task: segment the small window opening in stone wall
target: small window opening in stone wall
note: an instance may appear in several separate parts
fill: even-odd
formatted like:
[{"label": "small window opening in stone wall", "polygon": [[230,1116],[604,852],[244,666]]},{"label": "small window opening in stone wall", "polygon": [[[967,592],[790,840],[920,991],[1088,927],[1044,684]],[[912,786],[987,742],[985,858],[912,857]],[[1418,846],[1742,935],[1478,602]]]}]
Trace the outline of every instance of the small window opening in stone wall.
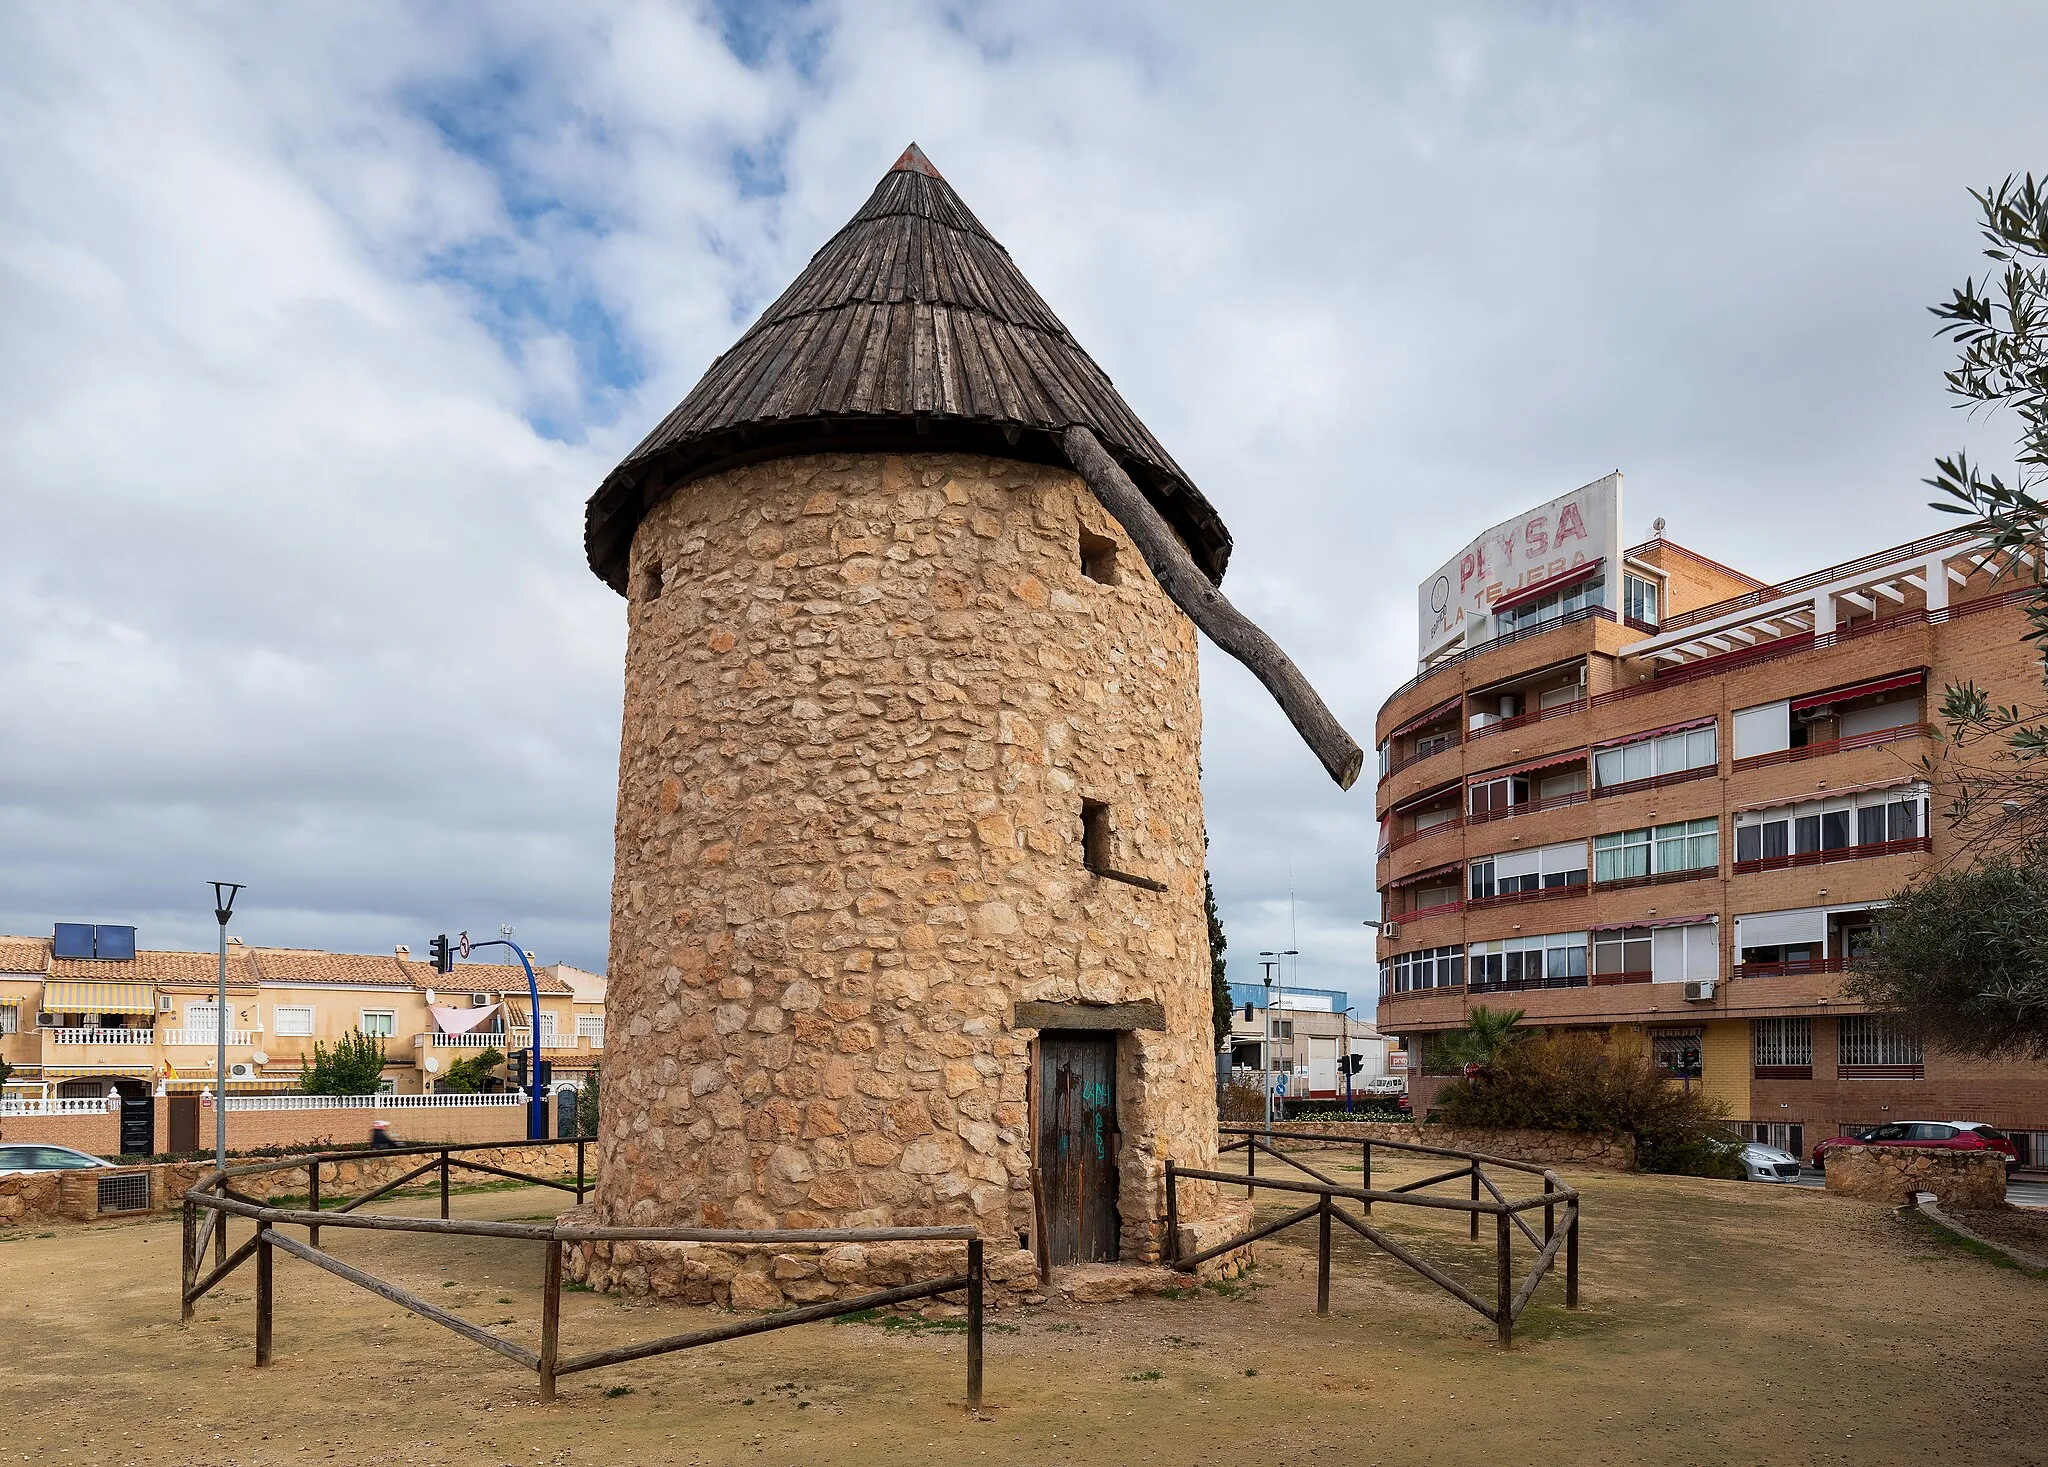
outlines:
[{"label": "small window opening in stone wall", "polygon": [[656,561],[645,565],[640,574],[640,599],[644,602],[649,602],[659,599],[664,589],[664,571],[660,562]]},{"label": "small window opening in stone wall", "polygon": [[1114,540],[1092,534],[1083,528],[1079,535],[1079,543],[1081,567],[1084,576],[1099,583],[1113,585],[1117,583],[1117,546]]},{"label": "small window opening in stone wall", "polygon": [[1083,862],[1089,871],[1099,874],[1111,868],[1109,808],[1105,803],[1083,799],[1082,804],[1083,844]]}]

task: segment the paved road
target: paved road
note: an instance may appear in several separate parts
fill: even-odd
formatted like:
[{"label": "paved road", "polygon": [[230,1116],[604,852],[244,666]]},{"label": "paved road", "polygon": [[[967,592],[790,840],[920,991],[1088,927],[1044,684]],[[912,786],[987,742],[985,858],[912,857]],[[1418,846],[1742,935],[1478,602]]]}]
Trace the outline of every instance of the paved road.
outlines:
[{"label": "paved road", "polygon": [[[2007,1198],[2009,1203],[2020,1206],[2048,1208],[2048,1181],[2028,1180],[2015,1180],[2008,1183]],[[1823,1172],[1810,1168],[1804,1168],[1795,1185],[1819,1188],[1824,1186]]]}]

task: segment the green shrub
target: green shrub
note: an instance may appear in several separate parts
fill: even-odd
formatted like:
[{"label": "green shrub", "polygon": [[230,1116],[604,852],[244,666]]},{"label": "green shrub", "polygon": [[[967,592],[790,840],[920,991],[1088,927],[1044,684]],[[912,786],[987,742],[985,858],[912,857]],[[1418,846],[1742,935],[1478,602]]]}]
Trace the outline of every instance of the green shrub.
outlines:
[{"label": "green shrub", "polygon": [[596,1135],[598,1128],[600,1100],[600,1068],[594,1068],[579,1088],[576,1109],[576,1121],[579,1134]]},{"label": "green shrub", "polygon": [[1434,1117],[1453,1125],[1476,1128],[1544,1129],[1628,1136],[1635,1145],[1638,1166],[1642,1171],[1740,1179],[1740,1144],[1726,1128],[1727,1106],[1698,1090],[1682,1086],[1654,1061],[1642,1036],[1627,1031],[1608,1036],[1579,1032],[1543,1031],[1512,1044],[1489,1068],[1446,1086],[1437,1097]]},{"label": "green shrub", "polygon": [[312,1064],[301,1077],[301,1088],[305,1093],[319,1095],[369,1095],[379,1091],[385,1062],[382,1040],[356,1029],[343,1036],[331,1050],[317,1040],[314,1044]]},{"label": "green shrub", "polygon": [[494,1073],[505,1061],[505,1055],[495,1047],[488,1047],[477,1054],[452,1063],[436,1088],[444,1092],[461,1093],[477,1093],[494,1079]]}]

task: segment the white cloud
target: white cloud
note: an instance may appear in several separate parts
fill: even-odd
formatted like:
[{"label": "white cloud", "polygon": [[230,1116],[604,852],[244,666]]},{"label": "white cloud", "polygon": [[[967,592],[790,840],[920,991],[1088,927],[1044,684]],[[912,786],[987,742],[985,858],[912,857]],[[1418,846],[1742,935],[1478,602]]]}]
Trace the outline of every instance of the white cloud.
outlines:
[{"label": "white cloud", "polygon": [[[0,25],[0,480],[0,687],[0,928],[33,932],[54,918],[138,919],[149,942],[205,942],[204,878],[247,878],[250,939],[371,947],[506,918],[549,955],[603,961],[622,616],[580,557],[581,501],[917,138],[1223,512],[1239,540],[1230,591],[1290,649],[1363,741],[1384,693],[1412,671],[1412,584],[1476,527],[1618,466],[1629,474],[1631,532],[1663,513],[1677,539],[1767,577],[1921,532],[1924,465],[1966,435],[1942,400],[1925,305],[1976,264],[1964,187],[2048,160],[2029,64],[2048,25],[2028,7],[1986,7],[1967,33],[1918,6],[1241,8],[1162,2],[1121,8],[819,5],[784,11],[752,66],[731,54],[712,11],[663,5],[131,10],[16,6]],[[1217,882],[1241,975],[1280,931],[1292,860],[1304,980],[1369,990],[1372,794],[1337,794],[1247,674],[1206,657],[1206,775]]]}]

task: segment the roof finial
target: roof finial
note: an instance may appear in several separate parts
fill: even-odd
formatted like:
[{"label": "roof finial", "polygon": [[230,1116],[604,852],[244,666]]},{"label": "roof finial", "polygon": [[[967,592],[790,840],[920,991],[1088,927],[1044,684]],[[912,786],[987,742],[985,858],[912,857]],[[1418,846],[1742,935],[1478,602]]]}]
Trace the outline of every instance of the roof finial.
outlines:
[{"label": "roof finial", "polygon": [[917,144],[913,140],[891,167],[890,172],[910,171],[924,174],[935,179],[943,179],[941,175]]}]

